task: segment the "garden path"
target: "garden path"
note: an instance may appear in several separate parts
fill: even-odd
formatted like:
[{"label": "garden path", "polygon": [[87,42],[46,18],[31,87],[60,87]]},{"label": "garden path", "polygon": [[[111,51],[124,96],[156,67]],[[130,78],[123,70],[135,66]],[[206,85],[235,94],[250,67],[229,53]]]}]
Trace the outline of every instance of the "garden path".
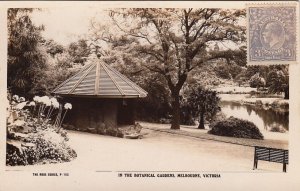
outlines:
[{"label": "garden path", "polygon": [[69,143],[73,149],[77,152],[78,156],[75,160],[66,163],[29,166],[5,167],[9,170],[15,171],[32,170],[40,172],[45,171],[67,172],[72,171],[80,172],[84,171],[106,173],[121,171],[180,171],[203,172],[223,172],[221,173],[248,172],[252,173],[259,172],[282,172],[282,165],[276,163],[260,162],[257,170],[252,170],[254,149],[252,147],[226,143],[218,141],[203,139],[175,134],[150,130],[146,124],[142,132],[146,134],[143,139],[125,139],[76,131],[69,131],[68,134],[70,139]]}]

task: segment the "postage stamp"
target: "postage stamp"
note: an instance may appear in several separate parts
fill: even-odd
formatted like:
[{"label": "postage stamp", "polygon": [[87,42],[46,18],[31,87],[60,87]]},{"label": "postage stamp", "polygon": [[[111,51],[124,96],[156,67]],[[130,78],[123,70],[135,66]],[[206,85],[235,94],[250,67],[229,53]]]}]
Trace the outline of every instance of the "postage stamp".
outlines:
[{"label": "postage stamp", "polygon": [[247,33],[248,42],[248,65],[259,65],[284,64],[297,63],[297,9],[296,5],[292,4],[259,4],[255,5],[247,5]]}]

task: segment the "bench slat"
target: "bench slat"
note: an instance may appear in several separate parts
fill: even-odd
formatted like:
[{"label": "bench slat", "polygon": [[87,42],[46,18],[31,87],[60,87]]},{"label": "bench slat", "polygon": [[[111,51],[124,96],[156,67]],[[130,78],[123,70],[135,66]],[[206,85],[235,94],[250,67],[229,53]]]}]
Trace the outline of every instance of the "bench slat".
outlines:
[{"label": "bench slat", "polygon": [[256,160],[262,160],[267,161],[280,163],[284,163],[288,164],[288,150],[279,149],[263,147],[255,147],[255,154]]}]

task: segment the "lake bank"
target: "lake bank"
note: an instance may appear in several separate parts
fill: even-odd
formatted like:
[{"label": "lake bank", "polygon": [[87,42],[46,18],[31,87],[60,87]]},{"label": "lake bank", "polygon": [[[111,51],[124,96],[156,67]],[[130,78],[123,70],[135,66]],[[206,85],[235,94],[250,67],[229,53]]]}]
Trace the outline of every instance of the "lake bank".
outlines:
[{"label": "lake bank", "polygon": [[218,94],[218,95],[221,99],[222,102],[226,102],[227,101],[243,104],[253,105],[267,107],[265,108],[271,107],[275,109],[284,109],[288,110],[289,104],[289,100],[281,98],[265,97],[256,97],[252,96],[251,98],[250,94]]},{"label": "lake bank", "polygon": [[252,97],[248,94],[218,94],[221,99],[220,107],[222,112],[228,117],[232,116],[253,122],[260,130],[264,134],[269,133],[267,132],[274,133],[288,133],[289,127],[289,100],[285,100],[282,98],[256,98]]}]

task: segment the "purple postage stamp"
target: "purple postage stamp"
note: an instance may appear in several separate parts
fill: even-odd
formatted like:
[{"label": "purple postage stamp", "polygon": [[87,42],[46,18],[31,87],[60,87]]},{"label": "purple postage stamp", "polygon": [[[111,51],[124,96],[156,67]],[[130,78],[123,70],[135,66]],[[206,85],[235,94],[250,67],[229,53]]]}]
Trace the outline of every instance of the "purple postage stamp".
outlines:
[{"label": "purple postage stamp", "polygon": [[248,40],[248,65],[259,65],[284,64],[297,63],[297,10],[296,5],[291,4],[267,5],[257,4],[259,5],[249,5],[247,6]]}]

